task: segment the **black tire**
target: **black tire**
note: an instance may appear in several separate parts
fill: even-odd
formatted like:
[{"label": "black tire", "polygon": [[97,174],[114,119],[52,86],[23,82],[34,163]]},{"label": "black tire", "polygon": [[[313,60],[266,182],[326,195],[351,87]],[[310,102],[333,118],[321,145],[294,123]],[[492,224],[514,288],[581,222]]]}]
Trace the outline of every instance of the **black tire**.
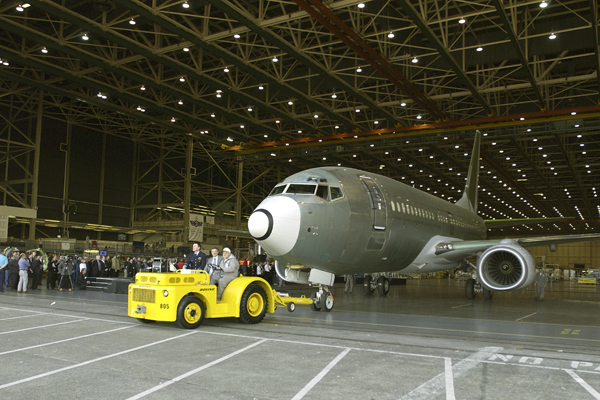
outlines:
[{"label": "black tire", "polygon": [[330,312],[333,308],[334,304],[334,300],[333,297],[330,292],[327,292],[322,294],[320,301],[321,309],[323,311]]},{"label": "black tire", "polygon": [[291,302],[289,303],[288,303],[286,307],[289,312],[294,312],[296,308],[296,307],[295,303]]},{"label": "black tire", "polygon": [[382,276],[378,278],[377,283],[377,287],[379,294],[385,296],[389,293],[390,287],[390,283],[388,278],[383,276]]},{"label": "black tire", "polygon": [[369,275],[365,275],[363,279],[364,279],[363,284],[363,289],[364,293],[368,295],[372,295],[374,293],[374,289],[371,286],[371,276]]},{"label": "black tire", "polygon": [[203,302],[194,296],[190,295],[182,299],[178,306],[177,315],[177,322],[180,327],[186,329],[195,329],[201,324],[205,316],[205,308]]},{"label": "black tire", "polygon": [[311,293],[310,297],[313,301],[313,302],[310,306],[311,310],[314,311],[321,311],[321,308],[320,303],[317,299],[317,293],[316,291]]},{"label": "black tire", "polygon": [[494,293],[493,291],[486,288],[483,288],[483,296],[484,300],[492,300],[493,298]]},{"label": "black tire", "polygon": [[137,320],[143,323],[154,323],[157,321],[153,320],[152,320],[140,318]]},{"label": "black tire", "polygon": [[476,294],[474,290],[475,284],[475,279],[469,279],[466,281],[465,292],[467,299],[471,300],[475,298],[476,296]]},{"label": "black tire", "polygon": [[267,308],[267,302],[268,302],[266,294],[263,288],[257,284],[250,284],[245,290],[241,299],[239,320],[243,323],[248,324],[255,324],[261,322],[265,316]]}]

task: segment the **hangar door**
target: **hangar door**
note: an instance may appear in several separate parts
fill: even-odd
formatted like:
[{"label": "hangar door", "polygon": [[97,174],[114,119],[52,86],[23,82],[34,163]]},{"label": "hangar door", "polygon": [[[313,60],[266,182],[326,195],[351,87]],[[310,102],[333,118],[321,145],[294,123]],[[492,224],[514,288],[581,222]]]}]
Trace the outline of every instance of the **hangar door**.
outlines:
[{"label": "hangar door", "polygon": [[377,230],[386,230],[386,203],[383,194],[380,189],[377,185],[372,178],[361,176],[360,178],[366,189],[368,193],[370,201],[372,212],[373,228]]}]

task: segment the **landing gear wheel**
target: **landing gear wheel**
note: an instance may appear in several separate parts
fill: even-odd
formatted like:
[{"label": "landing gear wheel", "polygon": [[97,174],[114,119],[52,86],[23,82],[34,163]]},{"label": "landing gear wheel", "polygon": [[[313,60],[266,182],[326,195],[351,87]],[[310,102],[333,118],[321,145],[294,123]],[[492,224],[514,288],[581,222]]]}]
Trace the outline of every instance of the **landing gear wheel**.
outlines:
[{"label": "landing gear wheel", "polygon": [[334,305],[334,300],[332,294],[329,292],[325,292],[327,293],[323,293],[320,300],[321,304],[321,308],[322,310],[327,312],[331,311]]},{"label": "landing gear wheel", "polygon": [[320,303],[317,299],[317,293],[316,291],[311,293],[310,297],[313,301],[313,302],[310,306],[311,310],[316,311],[321,311],[321,308]]},{"label": "landing gear wheel", "polygon": [[250,324],[255,324],[261,322],[265,315],[267,308],[267,297],[263,288],[257,284],[250,284],[245,290],[241,299],[239,320],[243,323]]},{"label": "landing gear wheel", "polygon": [[295,303],[291,302],[289,303],[288,303],[286,307],[289,312],[294,312],[296,307]]},{"label": "landing gear wheel", "polygon": [[364,278],[363,285],[363,289],[364,293],[368,295],[372,295],[374,291],[374,290],[371,286],[371,275],[365,275]]},{"label": "landing gear wheel", "polygon": [[484,300],[492,300],[494,293],[495,292],[486,288],[483,288],[483,296]]},{"label": "landing gear wheel", "polygon": [[187,329],[196,329],[202,322],[205,315],[205,311],[204,304],[199,299],[194,296],[187,296],[183,298],[178,307],[177,314],[177,322],[180,327]]},{"label": "landing gear wheel", "polygon": [[386,277],[382,276],[378,278],[377,282],[377,286],[379,294],[385,296],[389,293],[390,287],[390,283],[388,278]]},{"label": "landing gear wheel", "polygon": [[475,289],[475,279],[468,279],[466,282],[465,291],[467,299],[473,300],[476,296]]}]

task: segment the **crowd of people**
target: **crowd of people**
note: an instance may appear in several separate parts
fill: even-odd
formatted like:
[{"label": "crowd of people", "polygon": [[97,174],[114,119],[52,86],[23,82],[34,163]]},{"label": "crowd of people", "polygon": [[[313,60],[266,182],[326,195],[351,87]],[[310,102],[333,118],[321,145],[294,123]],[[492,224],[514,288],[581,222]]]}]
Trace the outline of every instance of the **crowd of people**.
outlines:
[{"label": "crowd of people", "polygon": [[[87,257],[76,254],[72,257],[64,255],[53,255],[46,262],[42,253],[35,251],[29,253],[14,251],[6,255],[0,250],[0,293],[5,290],[4,286],[20,293],[38,290],[44,277],[44,271],[47,271],[46,290],[72,291],[75,287],[84,291],[90,283],[90,278],[105,277],[118,277],[133,278],[139,272],[148,272],[153,271],[154,258],[129,256],[122,262],[120,253],[113,256],[96,256],[91,260]],[[162,272],[174,272],[179,269],[203,269],[211,272],[211,283],[218,286],[217,296],[219,300],[228,283],[239,275],[261,277],[274,286],[277,282],[281,288],[286,283],[275,274],[273,261],[239,262],[228,247],[223,248],[223,253],[219,254],[218,248],[213,247],[208,256],[201,251],[199,243],[194,243],[191,254],[183,258],[167,258],[161,269]]]}]

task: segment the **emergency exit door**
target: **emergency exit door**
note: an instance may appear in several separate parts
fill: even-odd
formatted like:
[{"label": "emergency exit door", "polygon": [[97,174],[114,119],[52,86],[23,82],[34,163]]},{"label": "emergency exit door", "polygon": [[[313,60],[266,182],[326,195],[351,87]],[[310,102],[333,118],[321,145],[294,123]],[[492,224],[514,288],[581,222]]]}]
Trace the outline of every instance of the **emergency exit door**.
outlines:
[{"label": "emergency exit door", "polygon": [[365,186],[367,192],[369,196],[372,212],[373,228],[377,230],[386,230],[386,203],[382,192],[372,178],[361,176],[360,178],[362,182]]}]

